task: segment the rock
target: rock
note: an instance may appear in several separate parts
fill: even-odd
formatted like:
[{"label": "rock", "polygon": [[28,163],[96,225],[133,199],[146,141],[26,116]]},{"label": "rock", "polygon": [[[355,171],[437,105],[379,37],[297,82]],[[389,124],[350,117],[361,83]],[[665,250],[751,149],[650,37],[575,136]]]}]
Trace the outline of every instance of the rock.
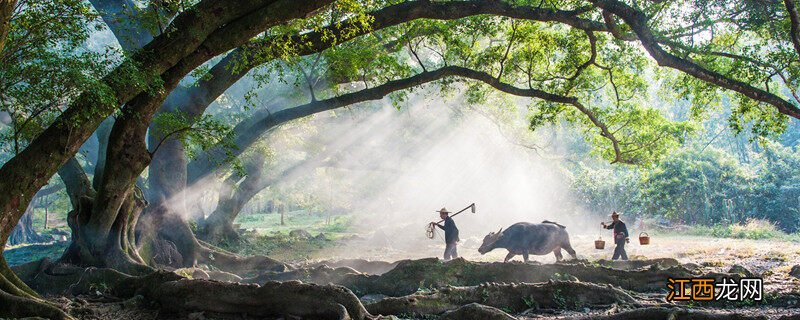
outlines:
[{"label": "rock", "polygon": [[796,278],[800,278],[800,265],[797,265],[793,266],[789,273],[789,275],[790,275]]},{"label": "rock", "polygon": [[184,277],[190,278],[193,279],[209,279],[211,278],[207,272],[201,269],[197,268],[182,268],[174,270],[175,273]]},{"label": "rock", "polygon": [[240,276],[230,273],[222,271],[211,270],[207,270],[206,273],[208,274],[209,278],[214,280],[228,282],[240,282],[243,280]]},{"label": "rock", "polygon": [[682,265],[690,271],[693,271],[698,270],[702,268],[701,266],[695,263],[687,263]]},{"label": "rock", "polygon": [[300,229],[296,229],[289,232],[289,236],[295,238],[306,240],[312,238],[311,234],[306,231],[307,230]]},{"label": "rock", "polygon": [[555,273],[551,276],[550,280],[563,281],[568,281],[579,282],[580,280],[576,277],[569,274],[563,273]]},{"label": "rock", "polygon": [[739,274],[743,276],[744,277],[755,277],[756,275],[746,268],[740,265],[736,264],[729,269],[728,273]]},{"label": "rock", "polygon": [[475,303],[471,303],[454,310],[445,312],[440,319],[445,320],[449,319],[470,320],[515,320],[516,318],[501,310],[496,308]]},{"label": "rock", "polygon": [[327,236],[323,233],[321,233],[316,236],[312,238],[312,240],[319,241],[330,241]]}]

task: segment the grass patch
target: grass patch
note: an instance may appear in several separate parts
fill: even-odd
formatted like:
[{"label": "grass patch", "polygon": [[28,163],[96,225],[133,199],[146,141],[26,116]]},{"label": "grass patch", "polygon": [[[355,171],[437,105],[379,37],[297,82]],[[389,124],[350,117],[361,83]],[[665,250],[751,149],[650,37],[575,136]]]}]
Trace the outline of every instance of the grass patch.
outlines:
[{"label": "grass patch", "polygon": [[308,259],[312,259],[316,255],[324,250],[337,245],[337,242],[326,237],[316,237],[309,239],[303,239],[291,237],[286,233],[277,232],[267,235],[258,235],[250,233],[243,237],[243,241],[234,244],[222,243],[219,245],[224,249],[244,256],[265,255],[283,261],[295,261]]},{"label": "grass patch", "polygon": [[779,261],[786,262],[790,260],[790,256],[787,253],[779,251],[773,250],[769,250],[765,255],[762,259],[762,260],[766,260]]},{"label": "grass patch", "polygon": [[67,242],[56,242],[49,244],[44,244],[22,245],[7,247],[3,254],[9,265],[13,266],[39,260],[43,258],[47,258],[54,260],[60,257],[69,244],[68,240]]},{"label": "grass patch", "polygon": [[720,238],[729,238],[759,240],[764,239],[800,240],[799,234],[787,234],[778,229],[775,224],[769,221],[761,219],[751,219],[743,224],[735,224],[725,225],[719,224],[711,226],[693,226],[686,231],[687,234],[699,236],[710,236]]},{"label": "grass patch", "polygon": [[285,214],[284,221],[284,226],[280,224],[280,214],[257,214],[238,216],[234,223],[239,224],[241,228],[249,230],[256,230],[259,234],[268,235],[278,233],[287,233],[296,229],[303,229],[313,235],[324,233],[328,238],[337,239],[350,234],[353,216],[345,215],[339,215],[329,216],[325,214],[314,213],[310,213],[304,210],[290,212]]}]

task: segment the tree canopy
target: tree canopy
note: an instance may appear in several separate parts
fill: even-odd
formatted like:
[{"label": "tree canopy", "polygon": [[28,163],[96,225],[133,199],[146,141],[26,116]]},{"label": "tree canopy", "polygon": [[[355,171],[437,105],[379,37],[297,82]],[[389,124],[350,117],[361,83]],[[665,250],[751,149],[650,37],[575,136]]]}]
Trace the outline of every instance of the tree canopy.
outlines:
[{"label": "tree canopy", "polygon": [[[791,118],[800,119],[800,18],[794,0],[770,1],[473,0],[459,1],[330,0],[308,1],[270,0],[226,1],[138,1],[0,0],[0,177],[0,243],[4,243],[37,192],[59,173],[74,206],[69,218],[74,241],[61,260],[79,265],[109,267],[136,274],[170,262],[180,266],[214,260],[222,268],[236,268],[244,261],[197,240],[188,220],[229,230],[235,213],[206,221],[204,214],[191,219],[192,204],[168,202],[202,180],[221,174],[229,187],[239,186],[241,196],[226,188],[232,213],[281,175],[262,180],[266,161],[284,150],[254,148],[277,128],[312,115],[388,97],[400,108],[421,87],[445,97],[463,93],[466,106],[491,106],[525,113],[530,131],[569,124],[587,141],[593,154],[612,164],[648,168],[640,180],[648,187],[629,190],[643,208],[704,222],[714,222],[715,210],[731,199],[770,213],[788,229],[797,229],[796,210],[779,205],[794,196],[794,152],[768,141],[786,132]],[[704,132],[703,124],[722,115],[731,129],[761,141],[765,152],[745,169],[739,161],[713,148],[694,148],[663,158]],[[44,304],[0,262],[0,300],[21,299],[27,307],[0,312],[0,316],[67,316]],[[104,31],[112,32],[117,43],[99,49],[88,44]],[[165,263],[156,251],[167,243],[179,254]],[[587,200],[603,202],[596,192],[604,186],[588,186]],[[238,90],[243,99],[227,103],[225,93]],[[687,104],[688,112],[675,112],[671,105]],[[704,207],[703,215],[681,209]],[[675,195],[684,196],[684,202],[670,200]]]}]

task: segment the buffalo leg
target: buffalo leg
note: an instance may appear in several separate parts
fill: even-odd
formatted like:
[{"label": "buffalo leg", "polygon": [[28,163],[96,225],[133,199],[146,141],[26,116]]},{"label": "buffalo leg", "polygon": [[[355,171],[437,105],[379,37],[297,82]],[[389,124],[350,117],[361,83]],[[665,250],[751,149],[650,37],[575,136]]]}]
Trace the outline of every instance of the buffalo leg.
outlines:
[{"label": "buffalo leg", "polygon": [[516,255],[512,252],[510,250],[509,252],[506,257],[505,256],[504,262],[507,262],[515,256]]},{"label": "buffalo leg", "polygon": [[557,260],[557,262],[561,261],[563,258],[560,247],[558,247],[554,249],[553,252]]},{"label": "buffalo leg", "polygon": [[525,250],[522,254],[525,263],[529,262],[529,253],[526,251]]},{"label": "buffalo leg", "polygon": [[577,259],[577,256],[575,251],[571,246],[569,242],[568,242],[562,247],[568,252],[566,253],[570,254],[573,259]]}]

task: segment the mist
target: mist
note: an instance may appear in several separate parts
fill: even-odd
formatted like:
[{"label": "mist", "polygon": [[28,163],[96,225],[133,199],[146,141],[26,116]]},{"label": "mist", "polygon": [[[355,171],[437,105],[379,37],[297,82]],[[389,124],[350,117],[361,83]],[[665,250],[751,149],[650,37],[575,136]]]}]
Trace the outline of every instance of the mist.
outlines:
[{"label": "mist", "polygon": [[[509,132],[523,133],[536,145],[544,144],[553,129],[530,132],[527,128],[527,117],[524,111],[517,112],[516,119],[502,123],[493,120],[487,112],[477,112],[483,107],[469,107],[458,97],[445,99],[419,93],[397,107],[386,100],[317,115],[307,124],[315,129],[294,138],[307,142],[300,152],[306,155],[301,168],[284,177],[272,188],[288,188],[315,197],[327,211],[352,214],[354,218],[353,232],[362,237],[344,246],[336,255],[343,257],[362,257],[366,251],[398,251],[409,258],[429,256],[443,248],[443,233],[439,229],[433,241],[426,237],[425,226],[432,221],[439,221],[438,209],[445,207],[454,213],[475,202],[477,209],[475,214],[468,210],[454,218],[460,230],[463,255],[476,249],[485,235],[518,222],[540,223],[544,219],[566,225],[570,234],[585,234],[590,227],[596,237],[599,219],[587,219],[587,211],[575,202],[569,188],[570,180],[560,157],[548,157],[549,150],[535,151],[510,137]],[[557,149],[558,142],[549,142],[548,149]],[[523,99],[516,108],[526,111]]]}]

